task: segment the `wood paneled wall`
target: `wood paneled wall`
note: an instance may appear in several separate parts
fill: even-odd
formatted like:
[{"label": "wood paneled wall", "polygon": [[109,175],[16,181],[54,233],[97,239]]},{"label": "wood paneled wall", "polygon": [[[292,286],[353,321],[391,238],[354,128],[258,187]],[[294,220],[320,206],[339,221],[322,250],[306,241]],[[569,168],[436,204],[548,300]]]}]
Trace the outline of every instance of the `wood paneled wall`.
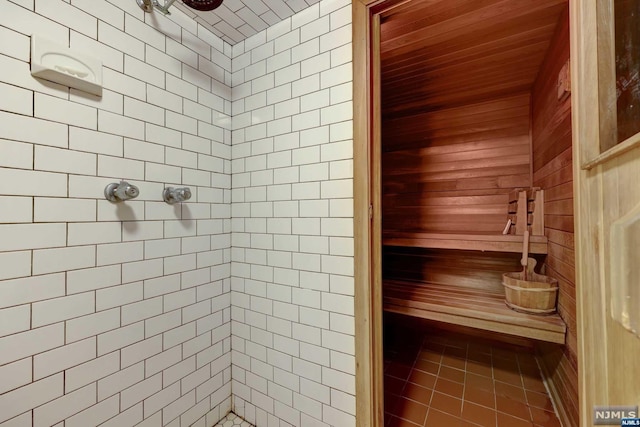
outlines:
[{"label": "wood paneled wall", "polygon": [[561,408],[570,426],[578,426],[578,404],[577,343],[576,318],[574,233],[573,220],[573,196],[571,114],[571,99],[558,100],[556,86],[559,72],[569,58],[569,19],[567,10],[562,16],[546,57],[532,92],[532,126],[534,185],[545,189],[545,233],[549,239],[549,252],[546,262],[546,274],[558,279],[560,288],[558,304],[558,311],[567,325],[566,346],[540,344],[538,350],[546,372],[550,375],[551,384],[561,401]]},{"label": "wood paneled wall", "polygon": [[492,292],[503,292],[502,275],[505,271],[521,271],[520,260],[521,254],[474,251],[386,247],[384,251],[383,264],[383,275],[385,279],[411,280],[439,284],[452,285],[477,289],[486,289]]},{"label": "wood paneled wall", "polygon": [[406,117],[383,120],[383,152],[382,159],[383,191],[383,230],[392,230],[449,233],[501,233],[507,220],[507,193],[514,188],[531,186],[530,161],[530,98],[528,93]]}]

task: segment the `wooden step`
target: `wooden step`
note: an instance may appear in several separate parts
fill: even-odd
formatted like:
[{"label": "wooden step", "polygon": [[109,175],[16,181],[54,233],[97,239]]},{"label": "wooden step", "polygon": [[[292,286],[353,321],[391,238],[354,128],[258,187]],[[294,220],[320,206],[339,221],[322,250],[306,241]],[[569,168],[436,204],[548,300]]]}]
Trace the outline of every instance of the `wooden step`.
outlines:
[{"label": "wooden step", "polygon": [[[523,236],[511,234],[504,235],[500,234],[469,234],[431,233],[384,231],[382,241],[383,245],[388,246],[431,248],[504,252],[510,252],[521,253],[523,249]],[[530,236],[529,253],[534,254],[547,254],[547,238],[544,236]]]},{"label": "wooden step", "polygon": [[539,316],[516,312],[506,306],[503,293],[456,286],[397,280],[383,280],[383,298],[385,311],[403,314],[427,319],[522,337],[561,344],[565,343],[566,326],[558,314]]}]

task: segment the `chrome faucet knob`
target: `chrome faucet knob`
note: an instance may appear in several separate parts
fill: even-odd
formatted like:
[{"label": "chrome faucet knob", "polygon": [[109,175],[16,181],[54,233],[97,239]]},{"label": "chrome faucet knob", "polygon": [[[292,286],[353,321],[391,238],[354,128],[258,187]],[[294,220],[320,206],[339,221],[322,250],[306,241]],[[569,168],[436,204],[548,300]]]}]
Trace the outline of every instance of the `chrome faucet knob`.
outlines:
[{"label": "chrome faucet knob", "polygon": [[137,197],[139,194],[139,189],[131,184],[121,182],[118,186],[114,193],[117,198],[121,200],[126,200]]},{"label": "chrome faucet knob", "polygon": [[178,189],[177,192],[177,198],[181,201],[185,201],[190,199],[192,195],[191,191],[189,188],[185,187],[186,188]]},{"label": "chrome faucet knob", "polygon": [[121,181],[120,183],[112,183],[107,186],[104,192],[106,199],[112,202],[117,202],[124,201],[138,197],[139,193],[140,193],[138,187],[125,181]]},{"label": "chrome faucet knob", "polygon": [[188,187],[180,188],[167,187],[163,192],[163,200],[169,204],[173,204],[185,201],[190,199],[192,195],[191,191]]}]

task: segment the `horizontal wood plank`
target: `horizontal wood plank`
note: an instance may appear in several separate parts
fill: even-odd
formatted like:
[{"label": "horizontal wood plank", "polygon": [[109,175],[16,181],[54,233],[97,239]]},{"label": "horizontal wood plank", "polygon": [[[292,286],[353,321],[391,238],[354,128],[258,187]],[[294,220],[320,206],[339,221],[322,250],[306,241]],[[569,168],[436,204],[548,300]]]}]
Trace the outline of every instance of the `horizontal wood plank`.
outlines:
[{"label": "horizontal wood plank", "polygon": [[[384,230],[417,230],[425,232],[468,233],[473,232],[500,233],[508,220],[508,194],[517,187],[531,187],[530,160],[530,98],[528,94],[520,94],[448,109],[435,110],[418,116],[398,119],[384,119],[383,126],[382,181]],[[481,195],[494,196],[485,198],[480,203],[469,197]],[[429,142],[420,139],[428,134]],[[462,198],[455,201],[453,192]],[[444,194],[451,198],[439,200]],[[446,140],[447,144],[437,143]]]},{"label": "horizontal wood plank", "polygon": [[542,316],[529,315],[513,311],[506,306],[503,293],[452,286],[435,285],[431,283],[390,280],[385,280],[383,287],[384,309],[390,312],[399,313],[453,324],[556,343],[564,343],[566,327],[558,315]]},{"label": "horizontal wood plank", "polygon": [[[523,248],[523,236],[519,235],[504,235],[500,234],[492,235],[486,234],[420,233],[387,231],[383,233],[383,245],[393,246],[469,250],[521,253]],[[547,247],[547,238],[544,236],[531,236],[530,241],[529,252],[533,254],[546,254],[548,250]]]}]

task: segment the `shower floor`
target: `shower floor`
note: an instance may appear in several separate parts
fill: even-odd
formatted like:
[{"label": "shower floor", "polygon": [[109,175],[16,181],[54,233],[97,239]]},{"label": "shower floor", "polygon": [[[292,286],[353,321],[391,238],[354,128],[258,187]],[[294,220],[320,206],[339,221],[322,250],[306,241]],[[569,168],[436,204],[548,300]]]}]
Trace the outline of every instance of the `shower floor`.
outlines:
[{"label": "shower floor", "polygon": [[478,340],[465,335],[442,332],[418,332],[394,323],[385,325],[385,427],[456,427],[461,426],[504,427],[561,427],[541,377],[539,369],[530,349],[506,344]]},{"label": "shower floor", "polygon": [[252,427],[254,426],[240,417],[232,413],[229,413],[213,427]]}]

